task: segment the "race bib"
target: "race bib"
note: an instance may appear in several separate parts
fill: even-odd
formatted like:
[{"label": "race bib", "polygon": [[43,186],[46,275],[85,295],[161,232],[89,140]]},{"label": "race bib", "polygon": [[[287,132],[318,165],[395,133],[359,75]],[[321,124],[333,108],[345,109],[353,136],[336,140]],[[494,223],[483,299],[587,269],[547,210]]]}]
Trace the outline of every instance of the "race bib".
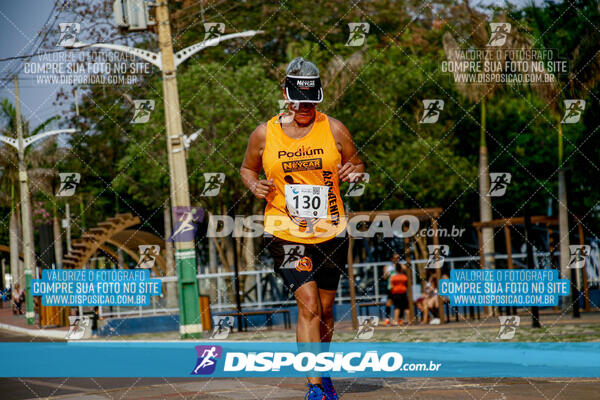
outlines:
[{"label": "race bib", "polygon": [[286,203],[288,210],[292,216],[307,218],[327,218],[328,204],[328,194],[329,186],[294,184],[285,184],[285,193]]}]

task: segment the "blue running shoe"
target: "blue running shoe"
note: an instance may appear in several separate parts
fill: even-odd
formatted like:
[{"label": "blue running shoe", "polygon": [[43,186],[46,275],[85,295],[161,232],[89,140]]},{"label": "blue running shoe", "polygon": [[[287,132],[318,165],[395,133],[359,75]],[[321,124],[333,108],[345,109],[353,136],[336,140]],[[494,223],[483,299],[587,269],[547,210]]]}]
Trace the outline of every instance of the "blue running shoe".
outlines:
[{"label": "blue running shoe", "polygon": [[327,396],[325,394],[319,387],[309,383],[307,385],[309,389],[305,396],[305,400],[327,400]]},{"label": "blue running shoe", "polygon": [[323,377],[322,380],[322,384],[327,400],[338,400],[338,396],[333,385],[332,381],[330,377]]}]

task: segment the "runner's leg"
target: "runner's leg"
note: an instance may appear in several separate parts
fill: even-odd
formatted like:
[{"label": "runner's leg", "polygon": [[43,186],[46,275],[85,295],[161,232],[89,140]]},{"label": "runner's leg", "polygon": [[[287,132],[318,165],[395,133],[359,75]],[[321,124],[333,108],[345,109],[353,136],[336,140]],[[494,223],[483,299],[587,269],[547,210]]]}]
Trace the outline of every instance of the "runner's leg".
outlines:
[{"label": "runner's leg", "polygon": [[[298,343],[310,342],[311,343],[316,343],[320,342],[321,323],[321,303],[319,297],[319,291],[316,282],[311,281],[304,284],[295,291],[295,295],[298,307],[297,340]],[[312,384],[322,384],[322,377],[308,377],[308,382]]]},{"label": "runner's leg", "polygon": [[334,326],[333,307],[341,275],[346,273],[346,266],[348,247],[348,238],[340,237],[316,245],[313,258],[318,268],[315,272],[315,280],[319,289],[319,293],[321,309],[321,342],[328,343],[332,340]]},{"label": "runner's leg", "polygon": [[333,335],[334,328],[334,324],[333,307],[336,295],[336,290],[332,290],[318,289],[319,293],[321,308],[321,341],[326,343],[331,342]]}]

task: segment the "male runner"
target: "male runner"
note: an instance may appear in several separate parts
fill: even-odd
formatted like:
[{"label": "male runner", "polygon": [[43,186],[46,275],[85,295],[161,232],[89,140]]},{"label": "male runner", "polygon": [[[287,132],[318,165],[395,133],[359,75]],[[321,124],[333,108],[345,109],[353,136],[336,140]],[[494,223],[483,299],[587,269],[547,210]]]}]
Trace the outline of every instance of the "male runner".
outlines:
[{"label": "male runner", "polygon": [[[297,339],[299,343],[330,343],[334,326],[333,305],[340,277],[345,271],[348,241],[345,235],[346,220],[338,180],[349,181],[349,174],[365,172],[350,134],[342,122],[316,111],[316,104],[324,100],[318,69],[313,63],[298,57],[288,65],[283,92],[285,99],[290,102],[289,111],[293,118],[285,118],[283,113],[258,126],[251,134],[240,174],[244,183],[256,197],[266,199],[265,220],[266,243],[275,261],[275,269],[282,277],[287,287],[294,293],[298,308]],[[309,377],[306,400],[335,400],[337,396],[330,377]],[[285,246],[298,245],[301,258],[294,263],[284,263]],[[262,168],[267,179],[258,179]]]}]

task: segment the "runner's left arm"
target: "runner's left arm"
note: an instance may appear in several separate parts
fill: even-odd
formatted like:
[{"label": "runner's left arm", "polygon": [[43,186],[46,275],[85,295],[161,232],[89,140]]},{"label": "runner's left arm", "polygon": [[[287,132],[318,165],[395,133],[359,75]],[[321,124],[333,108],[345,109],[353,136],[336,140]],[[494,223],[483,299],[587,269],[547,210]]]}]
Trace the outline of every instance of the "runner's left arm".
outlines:
[{"label": "runner's left arm", "polygon": [[350,181],[350,173],[362,173],[365,171],[365,167],[358,155],[358,152],[352,138],[350,133],[343,123],[336,119],[330,117],[331,130],[342,157],[342,161],[341,165],[338,165],[338,173],[341,180],[345,182]]}]

